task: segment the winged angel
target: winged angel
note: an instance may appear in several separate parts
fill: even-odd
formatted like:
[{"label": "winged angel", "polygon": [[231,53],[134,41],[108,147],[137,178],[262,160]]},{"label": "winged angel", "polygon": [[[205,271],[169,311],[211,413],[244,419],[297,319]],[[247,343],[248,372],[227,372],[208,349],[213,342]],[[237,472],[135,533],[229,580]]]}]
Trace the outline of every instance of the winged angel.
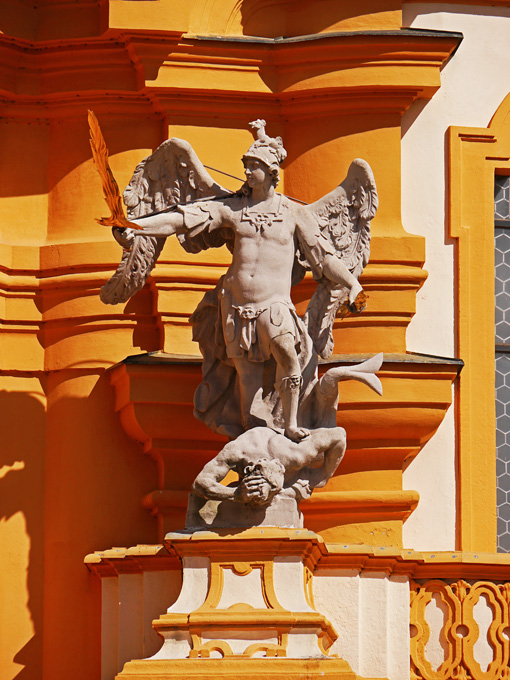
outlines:
[{"label": "winged angel", "polygon": [[[318,356],[329,358],[333,349],[332,327],[337,313],[362,312],[366,299],[358,280],[369,258],[370,225],[379,201],[370,165],[359,158],[353,161],[342,184],[311,205],[301,205],[276,191],[280,165],[287,155],[280,137],[272,138],[265,133],[265,120],[251,122],[257,138],[242,158],[246,180],[237,192],[229,192],[214,181],[188,142],[172,137],[138,165],[123,195],[129,220],[124,217],[119,199],[114,209],[105,189],[114,216],[98,221],[113,228],[114,236],[123,248],[122,260],[114,276],[101,288],[101,301],[110,304],[125,302],[145,284],[168,236],[176,235],[185,251],[193,253],[225,244],[232,254],[231,264],[214,289],[207,292],[191,317],[194,335],[203,356],[203,379],[194,396],[195,415],[214,430],[233,438],[255,426],[270,426],[297,443],[310,435],[308,430],[324,423],[320,405],[321,382],[317,377]],[[300,282],[308,269],[319,283],[303,318],[298,316],[291,299],[291,286]],[[97,123],[91,120],[92,146],[96,163],[100,162],[99,138],[104,145]]]}]

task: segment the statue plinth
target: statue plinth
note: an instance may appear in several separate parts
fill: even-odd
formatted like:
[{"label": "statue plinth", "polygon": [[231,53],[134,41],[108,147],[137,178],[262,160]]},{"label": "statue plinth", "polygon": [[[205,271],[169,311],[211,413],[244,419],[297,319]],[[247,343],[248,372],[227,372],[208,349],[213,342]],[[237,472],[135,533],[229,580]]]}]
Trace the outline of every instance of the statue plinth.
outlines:
[{"label": "statue plinth", "polygon": [[319,536],[307,530],[272,528],[254,528],[243,531],[200,531],[192,533],[170,533],[165,540],[166,548],[183,561],[183,586],[177,601],[152,624],[164,641],[160,650],[151,658],[127,663],[117,679],[196,677],[218,678],[233,677],[253,678],[268,677],[302,678],[305,671],[336,680],[357,678],[346,661],[329,655],[328,651],[338,636],[328,619],[314,608],[311,585],[313,571],[321,554]]},{"label": "statue plinth", "polygon": [[205,529],[246,528],[263,526],[272,527],[303,528],[303,517],[296,499],[279,494],[273,498],[271,503],[266,506],[250,506],[227,500],[222,501],[208,500],[191,493],[188,498],[188,504],[185,527],[190,530]]}]

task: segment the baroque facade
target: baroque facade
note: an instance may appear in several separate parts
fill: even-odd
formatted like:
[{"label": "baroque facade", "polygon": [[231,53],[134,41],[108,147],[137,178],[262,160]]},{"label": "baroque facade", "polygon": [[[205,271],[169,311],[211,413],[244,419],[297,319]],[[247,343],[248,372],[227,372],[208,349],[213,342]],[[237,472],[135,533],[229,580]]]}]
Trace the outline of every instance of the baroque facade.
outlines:
[{"label": "baroque facade", "polygon": [[[0,301],[0,392],[2,420],[0,530],[2,546],[0,675],[7,680],[112,679],[127,664],[124,677],[150,677],[150,666],[128,664],[159,652],[167,613],[182,591],[182,560],[210,558],[204,572],[222,584],[202,623],[214,627],[219,620],[216,610],[240,580],[257,576],[267,592],[270,572],[280,604],[266,596],[272,639],[250,672],[299,676],[303,661],[292,662],[288,610],[310,607],[326,653],[343,658],[342,677],[442,680],[451,677],[497,680],[508,676],[510,649],[509,456],[506,452],[506,311],[508,192],[510,169],[510,96],[506,74],[510,65],[510,2],[436,4],[382,0],[342,1],[178,0],[4,0],[0,17]],[[211,535],[201,554],[181,536],[192,480],[227,440],[193,419],[193,393],[200,380],[200,353],[191,336],[190,314],[227,268],[231,257],[226,247],[191,256],[169,238],[146,286],[129,302],[112,307],[103,305],[98,292],[117,266],[120,251],[109,230],[94,221],[106,211],[89,144],[87,110],[94,110],[108,145],[112,170],[122,188],[139,162],[170,136],[188,140],[217,182],[234,191],[244,173],[240,159],[252,141],[247,122],[263,117],[272,135],[282,135],[288,155],[280,173],[280,191],[310,204],[340,184],[353,158],[365,158],[373,170],[381,204],[372,224],[371,258],[360,280],[369,300],[366,310],[335,322],[333,355],[319,368],[349,366],[382,351],[382,397],[356,382],[341,383],[338,423],[347,430],[348,449],[337,473],[302,504],[305,531],[291,539],[275,532],[252,540],[259,562],[235,543],[227,555]],[[212,657],[206,678],[243,674],[245,649],[210,641],[196,625],[191,634],[195,657]],[[303,568],[304,592],[285,594],[288,563],[275,567],[289,540]],[[303,313],[316,285],[308,274],[292,293],[298,313]],[[496,424],[494,352],[494,266],[497,270],[498,419]],[[177,659],[168,672],[186,675],[190,659]],[[240,625],[233,609],[223,627]],[[498,194],[494,250],[494,183]]]}]

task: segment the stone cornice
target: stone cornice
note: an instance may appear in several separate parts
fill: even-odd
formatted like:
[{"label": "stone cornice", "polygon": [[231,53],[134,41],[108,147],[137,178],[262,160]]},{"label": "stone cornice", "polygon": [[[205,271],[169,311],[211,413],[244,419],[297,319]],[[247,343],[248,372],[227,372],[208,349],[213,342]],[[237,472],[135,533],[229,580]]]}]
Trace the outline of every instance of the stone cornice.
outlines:
[{"label": "stone cornice", "polygon": [[[457,551],[419,551],[382,546],[373,546],[346,544],[328,545],[321,538],[306,530],[299,531],[299,535],[292,539],[291,535],[295,530],[268,529],[264,532],[269,539],[272,531],[279,536],[288,531],[290,544],[296,542],[296,551],[301,554],[307,541],[313,543],[313,550],[308,550],[309,566],[317,572],[322,573],[333,570],[351,570],[359,572],[375,572],[390,575],[401,575],[421,580],[458,578],[493,580],[507,580],[510,567],[510,556],[506,554],[484,553],[472,553]],[[168,551],[163,545],[141,545],[130,548],[113,548],[109,550],[96,552],[86,556],[85,563],[89,569],[100,577],[167,569],[181,569],[180,561],[173,550]],[[202,543],[208,540],[212,545],[221,542],[220,532],[201,532],[195,536]],[[191,552],[195,542],[192,536],[179,540],[178,534],[170,534],[168,539],[188,543]],[[249,540],[250,532],[257,532],[256,528],[239,533],[239,541],[247,539],[251,547],[257,544],[255,540]]]},{"label": "stone cornice", "polygon": [[[72,114],[72,109],[82,110],[85,104],[100,110],[103,102],[110,112],[133,112],[131,107],[149,105],[155,114],[200,112],[206,102],[214,107],[214,114],[246,117],[249,107],[263,108],[274,117],[290,115],[313,116],[312,98],[322,98],[321,105],[333,113],[362,111],[369,108],[384,112],[403,112],[417,97],[431,97],[440,84],[439,72],[462,38],[458,33],[404,29],[400,31],[373,31],[321,34],[279,39],[191,36],[182,36],[178,33],[110,30],[99,38],[36,42],[0,35],[0,108],[3,116],[43,118]],[[193,86],[189,87],[191,74]]]},{"label": "stone cornice", "polygon": [[447,2],[440,2],[437,0],[406,0],[405,4],[433,4],[438,6],[454,4],[455,5],[468,5],[484,7],[510,7],[510,0],[447,0]]}]

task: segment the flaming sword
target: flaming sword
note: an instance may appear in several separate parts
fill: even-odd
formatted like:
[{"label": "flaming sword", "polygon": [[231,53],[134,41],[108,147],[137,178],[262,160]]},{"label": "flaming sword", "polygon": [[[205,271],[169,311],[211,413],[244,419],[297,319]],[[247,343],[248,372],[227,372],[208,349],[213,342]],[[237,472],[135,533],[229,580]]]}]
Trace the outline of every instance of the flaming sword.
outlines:
[{"label": "flaming sword", "polygon": [[95,219],[98,223],[104,226],[123,228],[130,228],[138,230],[143,228],[131,222],[126,218],[118,186],[110,167],[108,157],[108,150],[97,119],[93,111],[88,110],[88,120],[90,135],[90,143],[93,157],[96,168],[101,178],[104,198],[111,212],[111,217]]}]

